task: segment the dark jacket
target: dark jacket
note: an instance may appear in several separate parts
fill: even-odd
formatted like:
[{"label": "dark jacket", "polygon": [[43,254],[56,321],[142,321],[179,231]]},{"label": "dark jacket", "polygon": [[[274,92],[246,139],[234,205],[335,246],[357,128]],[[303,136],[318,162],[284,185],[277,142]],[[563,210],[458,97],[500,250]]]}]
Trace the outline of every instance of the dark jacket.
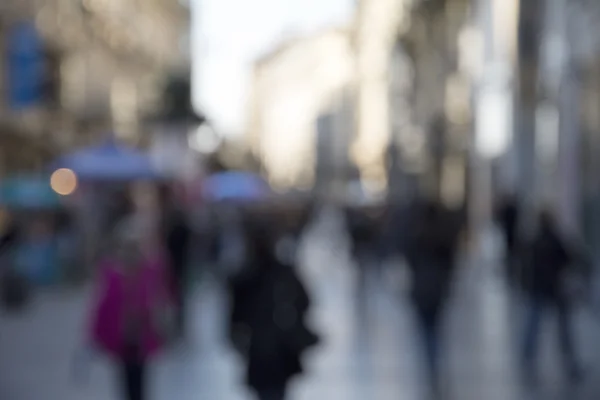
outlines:
[{"label": "dark jacket", "polygon": [[411,295],[417,307],[422,311],[428,313],[436,313],[442,305],[448,294],[454,270],[460,227],[453,215],[442,207],[435,205],[424,204],[414,208],[413,220],[406,227],[409,231],[405,242],[404,254],[412,274],[412,282]]},{"label": "dark jacket", "polygon": [[575,258],[568,245],[560,236],[556,229],[551,226],[542,226],[536,234],[527,249],[527,255],[524,273],[525,284],[525,288],[531,296],[542,298],[549,300],[563,300],[566,293],[564,285],[567,273]]},{"label": "dark jacket", "polygon": [[506,243],[508,252],[511,253],[515,250],[517,236],[518,220],[518,208],[515,200],[507,200],[496,210],[496,217],[499,224],[501,226]]},{"label": "dark jacket", "polygon": [[186,265],[188,261],[189,249],[192,233],[188,223],[185,218],[185,214],[177,209],[167,214],[165,224],[165,229],[166,245],[172,266],[174,276],[178,279],[184,278]]},{"label": "dark jacket", "polygon": [[232,306],[230,318],[230,336],[234,346],[247,360],[247,384],[257,390],[274,387],[284,384],[291,378],[303,371],[301,360],[302,353],[317,342],[317,337],[306,325],[305,320],[310,304],[309,297],[294,268],[289,265],[283,265],[270,254],[253,259],[262,265],[250,265],[244,272],[230,280],[232,299]]}]

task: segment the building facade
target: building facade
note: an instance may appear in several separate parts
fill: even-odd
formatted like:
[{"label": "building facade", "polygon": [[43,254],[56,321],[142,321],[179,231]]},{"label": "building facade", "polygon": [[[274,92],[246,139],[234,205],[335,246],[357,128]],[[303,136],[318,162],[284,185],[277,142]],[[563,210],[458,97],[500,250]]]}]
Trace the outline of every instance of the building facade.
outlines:
[{"label": "building facade", "polygon": [[[455,205],[465,201],[467,182],[467,161],[470,143],[472,139],[472,114],[471,107],[472,79],[463,68],[461,38],[472,18],[469,0],[435,0],[437,1],[395,2],[395,16],[390,16],[386,33],[381,32],[378,40],[385,63],[379,67],[379,76],[386,81],[389,93],[387,104],[380,105],[380,116],[376,117],[374,112],[362,113],[361,118],[370,122],[362,124],[357,134],[365,144],[369,136],[367,127],[378,122],[383,114],[387,115],[388,126],[382,127],[381,142],[371,146],[387,148],[390,142],[394,142],[401,161],[400,169],[407,173],[411,182],[418,182],[419,192],[439,198]],[[369,86],[366,82],[358,81],[359,88]],[[388,182],[388,187],[397,186],[395,182]],[[369,1],[364,0],[366,8]],[[371,7],[377,7],[374,1]],[[377,40],[373,36],[368,40]]]},{"label": "building facade", "polygon": [[[165,77],[173,73],[185,73],[189,68],[189,51],[179,44],[189,28],[189,12],[181,3],[164,0],[150,1],[109,1],[9,0],[0,6],[0,36],[2,47],[3,66],[9,69],[2,75],[0,110],[0,139],[6,143],[14,141],[27,142],[32,154],[36,154],[30,162],[23,158],[11,161],[9,154],[2,157],[5,170],[32,170],[66,149],[98,140],[98,136],[110,131],[118,133],[126,140],[137,143],[145,129],[145,118],[160,107],[161,91]],[[27,26],[37,42],[35,49],[29,49],[37,64],[31,67],[31,79],[39,81],[39,87],[14,89],[27,80],[27,76],[11,74],[11,65],[17,62],[26,62],[27,57],[17,56],[13,48],[18,41],[11,39],[23,26]],[[18,97],[28,90],[33,91],[26,102],[20,101]]]},{"label": "building facade", "polygon": [[324,137],[328,135],[343,147],[344,138],[352,134],[352,111],[348,109],[351,84],[354,78],[353,57],[349,32],[344,29],[332,29],[315,35],[290,41],[256,62],[254,71],[247,138],[249,146],[261,161],[267,174],[275,186],[289,187],[293,186],[310,187],[314,184],[319,138],[317,124],[318,118],[330,114],[332,133],[322,133],[321,143],[325,143]]}]

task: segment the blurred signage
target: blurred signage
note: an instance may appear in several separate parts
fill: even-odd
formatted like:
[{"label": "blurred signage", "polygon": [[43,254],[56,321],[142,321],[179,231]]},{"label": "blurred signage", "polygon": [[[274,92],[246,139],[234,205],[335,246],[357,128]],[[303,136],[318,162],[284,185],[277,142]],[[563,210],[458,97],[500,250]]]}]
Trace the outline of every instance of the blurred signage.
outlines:
[{"label": "blurred signage", "polygon": [[43,44],[40,36],[34,24],[29,22],[23,22],[14,26],[9,30],[7,46],[8,93],[10,108],[19,109],[26,108],[34,105],[40,101],[43,94],[44,68],[44,57]]}]

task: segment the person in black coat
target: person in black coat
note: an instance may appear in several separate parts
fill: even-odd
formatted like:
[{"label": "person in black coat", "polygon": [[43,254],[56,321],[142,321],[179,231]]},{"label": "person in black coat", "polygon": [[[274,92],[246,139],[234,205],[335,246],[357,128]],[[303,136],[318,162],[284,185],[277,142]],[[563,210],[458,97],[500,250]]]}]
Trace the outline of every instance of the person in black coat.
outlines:
[{"label": "person in black coat", "polygon": [[423,342],[424,356],[427,375],[432,388],[435,392],[439,392],[439,361],[441,357],[441,325],[443,312],[448,299],[455,266],[455,260],[460,233],[460,227],[452,213],[435,201],[420,201],[410,207],[413,211],[412,217],[405,227],[407,231],[402,251],[408,263],[412,277],[411,298],[415,312],[417,328],[419,335]]},{"label": "person in black coat", "polygon": [[269,236],[269,227],[260,228],[252,226],[247,236],[250,252],[247,256],[247,264],[243,271],[230,279],[232,306],[230,318],[230,337],[234,347],[247,361],[246,382],[256,393],[260,400],[285,400],[289,380],[303,372],[301,357],[306,350],[317,343],[318,337],[307,327],[305,319],[310,306],[310,299],[293,266],[285,264],[278,260],[274,252],[275,238]]},{"label": "person in black coat", "polygon": [[186,288],[189,262],[190,246],[193,233],[185,213],[177,204],[174,194],[167,189],[163,189],[163,213],[162,230],[163,238],[168,255],[171,269],[170,273],[173,283],[177,306],[176,321],[176,328],[178,336],[183,336],[185,332],[186,319],[187,293]]},{"label": "person in black coat", "polygon": [[517,200],[511,196],[505,196],[501,201],[496,210],[496,218],[504,237],[506,251],[505,256],[505,264],[507,277],[510,283],[514,283],[516,271],[517,242],[518,234],[519,214]]},{"label": "person in black coat", "polygon": [[549,311],[554,311],[557,316],[560,349],[562,354],[565,370],[568,376],[574,380],[580,379],[582,374],[581,368],[577,355],[572,319],[572,299],[567,284],[569,276],[581,272],[574,269],[579,258],[573,248],[562,238],[554,216],[548,211],[543,211],[539,217],[539,225],[535,235],[527,248],[526,261],[524,275],[524,288],[527,295],[527,319],[522,351],[523,372],[530,378],[535,378],[535,363],[537,356],[540,329],[544,314]]}]

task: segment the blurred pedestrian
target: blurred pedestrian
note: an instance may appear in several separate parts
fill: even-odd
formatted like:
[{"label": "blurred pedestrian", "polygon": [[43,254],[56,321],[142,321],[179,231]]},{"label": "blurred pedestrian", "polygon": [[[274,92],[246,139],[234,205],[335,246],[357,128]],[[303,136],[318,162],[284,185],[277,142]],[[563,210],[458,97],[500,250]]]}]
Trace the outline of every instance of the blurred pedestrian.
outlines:
[{"label": "blurred pedestrian", "polygon": [[440,384],[440,377],[439,363],[442,356],[441,329],[443,312],[449,297],[459,237],[459,227],[446,209],[439,203],[432,201],[424,201],[414,208],[416,212],[411,223],[406,227],[408,231],[403,251],[412,275],[411,297],[415,311],[418,333],[423,342],[424,356],[427,376],[432,389],[435,394],[439,394]]},{"label": "blurred pedestrian", "polygon": [[23,237],[23,233],[21,228],[15,219],[8,215],[4,225],[4,229],[0,235],[0,293],[3,305],[11,310],[19,310],[26,305],[30,295],[30,285],[23,273],[16,268],[16,257],[18,248],[22,241]]},{"label": "blurred pedestrian", "polygon": [[559,345],[566,374],[574,381],[579,380],[582,376],[581,366],[577,355],[573,321],[573,299],[568,284],[576,272],[575,265],[576,255],[571,251],[571,247],[561,234],[555,219],[550,211],[545,210],[540,213],[537,231],[528,247],[528,256],[526,260],[524,275],[527,298],[527,308],[525,332],[523,340],[522,356],[523,370],[528,378],[535,379],[536,373],[536,368],[535,364],[537,357],[541,324],[544,316],[548,312],[554,312],[557,316]]},{"label": "blurred pedestrian", "polygon": [[14,261],[13,257],[17,246],[22,238],[22,230],[13,218],[7,215],[2,227],[2,231],[0,233],[0,276],[4,275],[8,270],[14,267]]},{"label": "blurred pedestrian", "polygon": [[234,346],[247,361],[246,382],[257,393],[259,400],[285,400],[290,379],[303,372],[301,357],[306,350],[318,342],[317,335],[308,328],[305,321],[310,305],[309,297],[293,266],[284,263],[276,258],[274,246],[274,238],[268,235],[267,224],[260,227],[253,225],[248,229],[247,240],[252,253],[248,255],[245,269],[231,279],[232,309],[230,320],[230,334]]},{"label": "blurred pedestrian", "polygon": [[511,284],[515,282],[516,276],[516,257],[518,230],[519,217],[517,199],[513,196],[506,195],[502,197],[496,211],[496,218],[503,234],[505,245],[505,260],[506,276]]},{"label": "blurred pedestrian", "polygon": [[190,245],[192,237],[192,230],[187,217],[181,206],[179,205],[173,192],[166,188],[163,194],[163,238],[169,258],[169,263],[171,267],[170,274],[173,280],[173,287],[177,305],[177,332],[179,337],[183,337],[186,329],[187,299],[187,288],[189,276],[188,271],[190,259]]},{"label": "blurred pedestrian", "polygon": [[346,218],[351,244],[351,254],[357,268],[359,277],[358,282],[359,295],[363,300],[369,279],[370,273],[374,271],[373,264],[377,263],[378,238],[376,234],[375,224],[368,214],[366,209],[351,207],[346,210]]},{"label": "blurred pedestrian", "polygon": [[159,254],[150,253],[145,245],[146,226],[133,219],[126,219],[117,226],[108,253],[101,260],[98,267],[99,276],[96,303],[92,313],[91,342],[93,347],[112,356],[118,365],[121,391],[123,400],[143,400],[148,398],[146,393],[147,367],[153,356],[163,347],[170,332],[172,320],[172,304],[169,291],[165,283],[165,259]]},{"label": "blurred pedestrian", "polygon": [[233,204],[226,204],[219,210],[217,231],[216,246],[217,273],[219,277],[226,278],[237,274],[244,265],[247,250],[247,246],[244,228],[244,223],[242,210]]},{"label": "blurred pedestrian", "polygon": [[2,231],[0,234],[0,253],[6,251],[13,246],[15,246],[19,238],[20,230],[17,224],[12,217],[8,216]]}]

